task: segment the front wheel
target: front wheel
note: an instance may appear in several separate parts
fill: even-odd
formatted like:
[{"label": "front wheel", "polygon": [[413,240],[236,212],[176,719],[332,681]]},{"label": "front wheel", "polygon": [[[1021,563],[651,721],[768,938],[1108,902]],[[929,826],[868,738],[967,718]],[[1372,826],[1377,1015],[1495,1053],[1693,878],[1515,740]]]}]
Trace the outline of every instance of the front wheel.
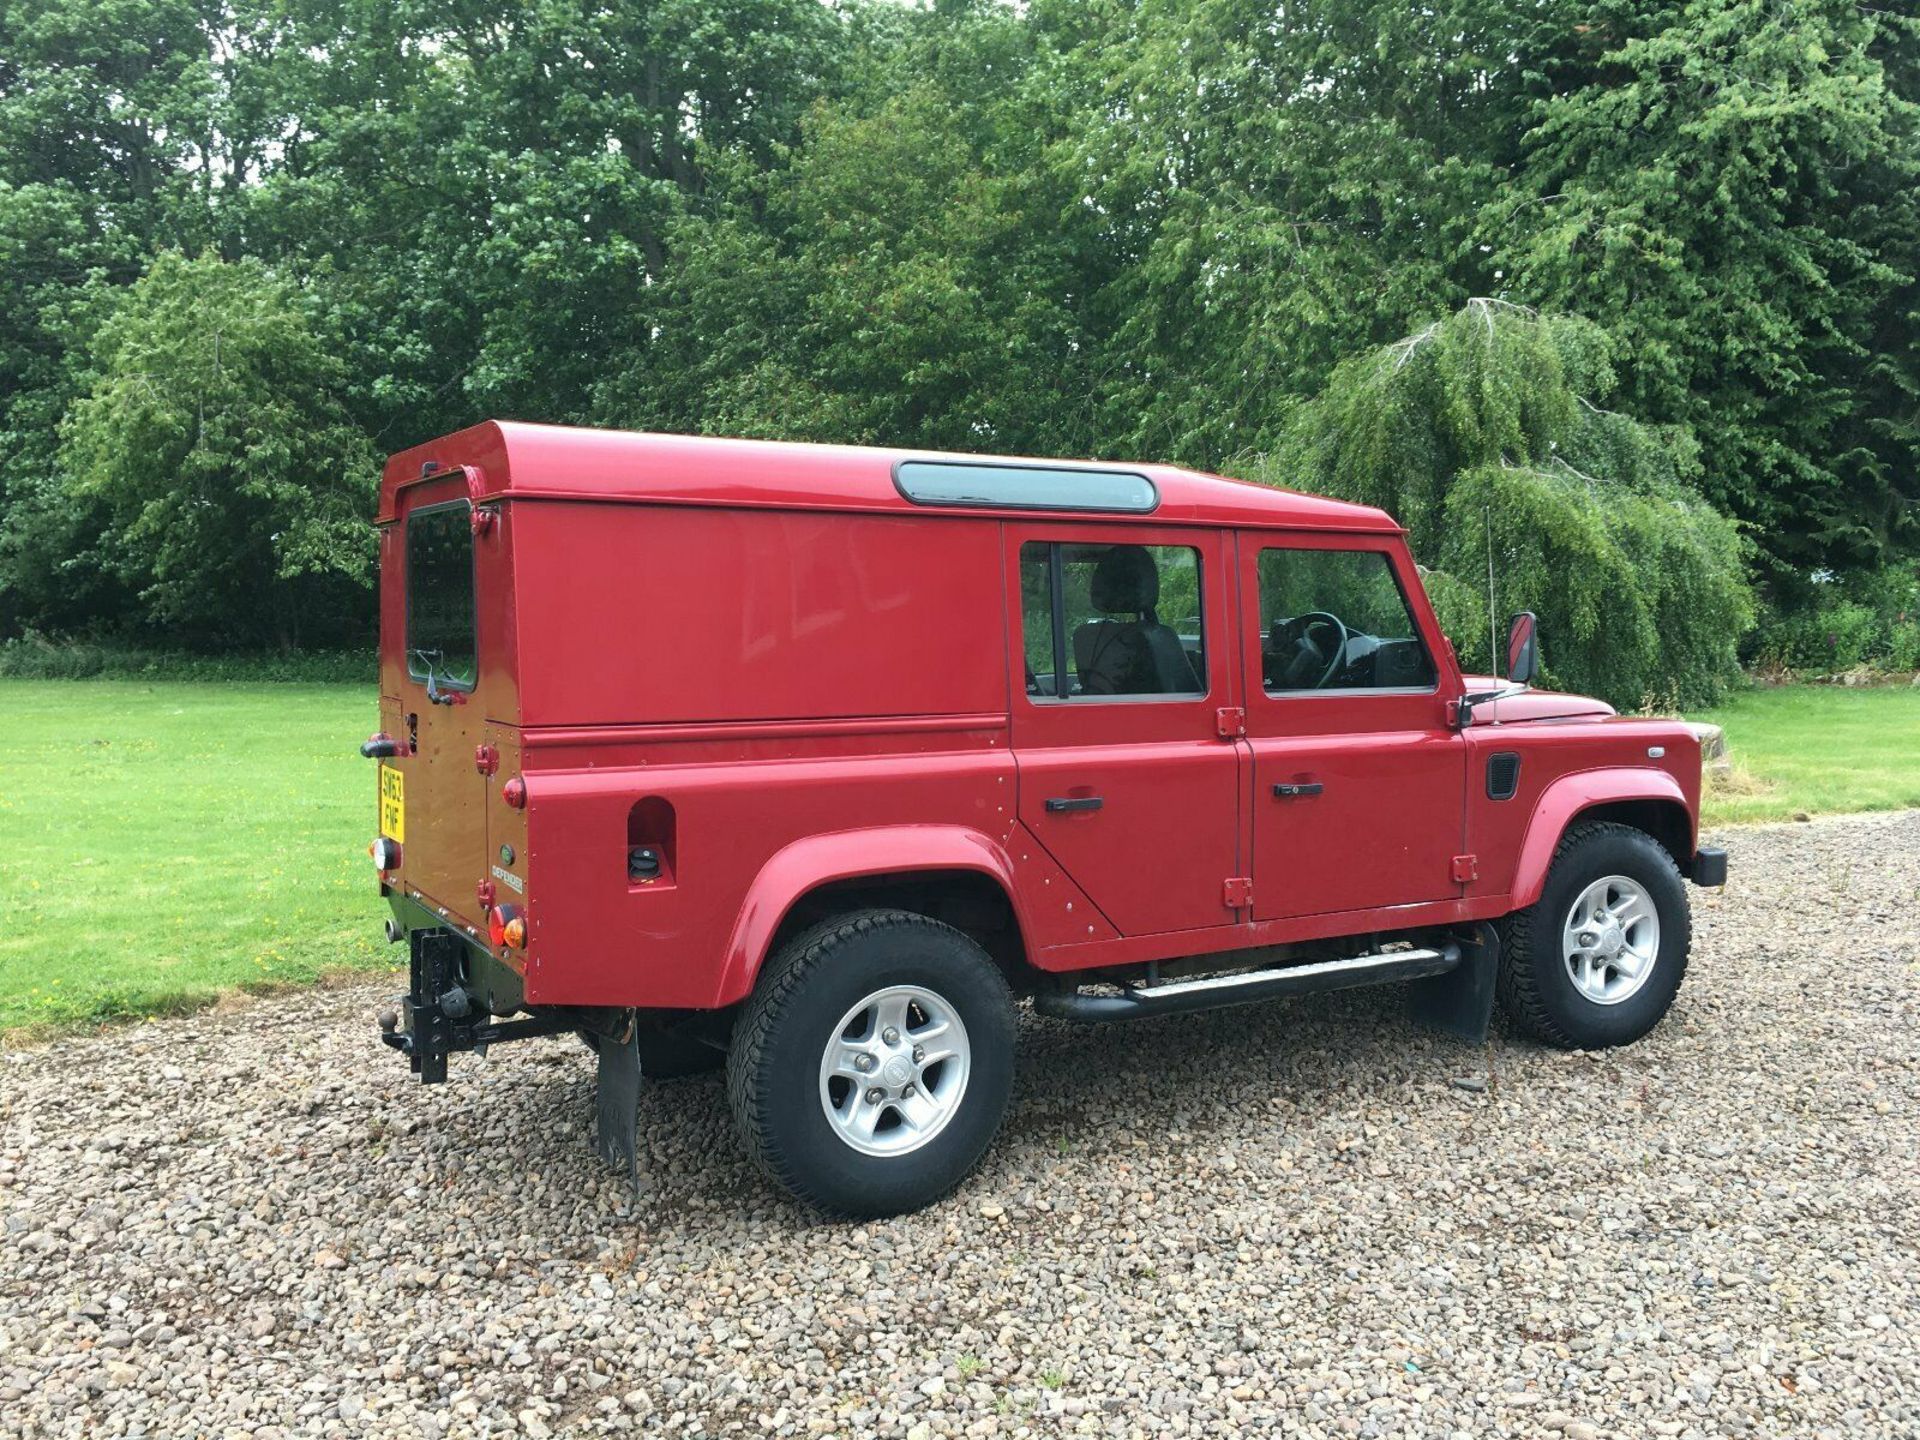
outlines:
[{"label": "front wheel", "polygon": [[1565,1049],[1596,1049],[1632,1043],[1650,1031],[1668,1011],[1684,977],[1690,949],[1690,912],[1682,878],[1667,851],[1647,833],[1618,823],[1593,823],[1570,830],[1556,851],[1539,901],[1505,921],[1499,988],[1503,1011],[1519,1029],[1544,1042]]},{"label": "front wheel", "polygon": [[763,1170],[806,1203],[829,1213],[868,1218],[919,1209],[952,1189],[975,1167],[1002,1121],[1011,1089],[1015,1025],[1011,997],[1002,973],[978,945],[951,927],[908,911],[866,910],[828,920],[795,938],[772,960],[741,1016],[728,1060],[728,1094],[744,1143]]}]

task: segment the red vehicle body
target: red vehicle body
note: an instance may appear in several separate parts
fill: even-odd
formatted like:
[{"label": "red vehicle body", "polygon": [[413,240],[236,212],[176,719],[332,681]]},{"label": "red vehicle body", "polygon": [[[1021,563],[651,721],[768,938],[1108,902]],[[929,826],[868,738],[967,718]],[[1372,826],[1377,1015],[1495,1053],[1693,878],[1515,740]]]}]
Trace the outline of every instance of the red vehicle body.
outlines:
[{"label": "red vehicle body", "polygon": [[[601,1053],[603,1091],[619,1052],[674,1040],[719,1051],[783,945],[832,917],[871,910],[925,916],[966,936],[1043,1009],[1088,1018],[1181,973],[1250,971],[1278,994],[1290,969],[1484,942],[1487,991],[1500,922],[1537,904],[1563,841],[1581,827],[1630,827],[1694,880],[1716,884],[1725,857],[1697,849],[1700,746],[1683,724],[1615,715],[1604,703],[1465,677],[1435,621],[1401,528],[1381,511],[1161,466],[1100,466],[486,423],[392,457],[380,495],[380,645],[381,885],[416,953],[408,1028],[392,1036],[434,1079],[447,1053],[518,1033],[487,1018],[529,1012],[521,1030],[579,1030]],[[1335,573],[1367,609],[1405,614],[1370,635],[1327,610],[1266,616],[1283,591]],[[1095,652],[1119,646],[1155,692],[1104,694]],[[460,570],[470,552],[471,654],[461,641]],[[864,1207],[798,1184],[829,1209]],[[876,1208],[922,1199],[911,1187]]]}]

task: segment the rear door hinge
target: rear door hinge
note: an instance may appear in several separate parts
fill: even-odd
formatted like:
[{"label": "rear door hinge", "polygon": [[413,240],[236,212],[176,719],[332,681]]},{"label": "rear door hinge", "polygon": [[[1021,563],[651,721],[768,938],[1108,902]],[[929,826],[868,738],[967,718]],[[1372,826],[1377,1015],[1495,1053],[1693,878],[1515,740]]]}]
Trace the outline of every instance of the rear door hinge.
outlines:
[{"label": "rear door hinge", "polygon": [[1227,908],[1250,908],[1252,901],[1252,877],[1228,877],[1223,882],[1223,903]]},{"label": "rear door hinge", "polygon": [[1453,881],[1464,884],[1478,879],[1478,870],[1477,855],[1473,854],[1453,856],[1451,872]]},{"label": "rear door hinge", "polygon": [[1244,736],[1246,732],[1246,713],[1243,707],[1221,707],[1216,710],[1217,733],[1221,738],[1232,739]]}]

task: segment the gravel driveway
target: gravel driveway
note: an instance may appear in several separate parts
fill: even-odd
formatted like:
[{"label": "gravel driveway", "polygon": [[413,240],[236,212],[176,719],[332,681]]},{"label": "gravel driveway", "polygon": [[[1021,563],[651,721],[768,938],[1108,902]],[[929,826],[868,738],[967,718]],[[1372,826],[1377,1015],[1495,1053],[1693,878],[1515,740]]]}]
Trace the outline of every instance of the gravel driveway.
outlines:
[{"label": "gravel driveway", "polygon": [[423,1091],[376,1041],[371,1017],[391,983],[302,995],[0,1057],[0,1433],[27,1435],[859,1434],[1864,1435],[1920,1435],[1920,813],[1734,832],[1732,889],[1698,899],[1695,967],[1664,1027],[1630,1051],[1564,1056],[1501,1037],[1479,1052],[1416,1032],[1382,991],[1100,1030],[1026,1019],[1012,1116],[983,1170],[950,1200],[904,1221],[860,1226],[813,1223],[758,1180],[740,1160],[714,1078],[654,1086],[642,1114],[651,1187],[638,1210],[589,1151],[590,1057],[573,1042],[535,1042],[456,1062],[453,1084]]}]

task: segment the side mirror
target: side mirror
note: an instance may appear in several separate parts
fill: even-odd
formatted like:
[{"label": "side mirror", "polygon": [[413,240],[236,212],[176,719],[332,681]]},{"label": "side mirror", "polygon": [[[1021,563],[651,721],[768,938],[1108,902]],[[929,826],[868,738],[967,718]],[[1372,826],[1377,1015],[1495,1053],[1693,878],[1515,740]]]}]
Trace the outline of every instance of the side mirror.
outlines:
[{"label": "side mirror", "polygon": [[1506,655],[1506,677],[1509,683],[1516,685],[1530,685],[1539,673],[1540,659],[1537,632],[1537,617],[1533,612],[1523,611],[1511,616]]}]

